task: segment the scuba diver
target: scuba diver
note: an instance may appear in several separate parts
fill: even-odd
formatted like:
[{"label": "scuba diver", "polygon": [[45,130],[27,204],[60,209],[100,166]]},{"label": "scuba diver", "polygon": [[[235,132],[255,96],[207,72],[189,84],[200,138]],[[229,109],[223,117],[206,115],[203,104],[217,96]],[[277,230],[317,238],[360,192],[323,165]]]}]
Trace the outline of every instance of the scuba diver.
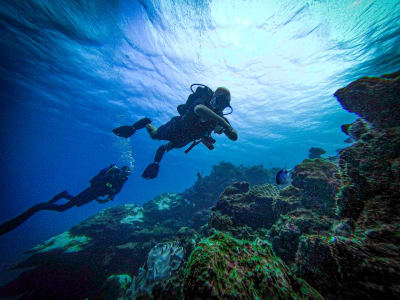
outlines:
[{"label": "scuba diver", "polygon": [[[125,166],[121,168],[111,164],[109,167],[103,169],[94,177],[90,181],[90,186],[77,195],[75,196],[70,195],[67,191],[63,191],[55,196],[47,202],[40,203],[33,206],[18,216],[0,225],[0,236],[16,228],[37,212],[43,210],[54,210],[60,212],[64,211],[74,206],[79,207],[95,200],[100,203],[105,203],[113,200],[114,196],[120,192],[127,179],[131,172],[129,167]],[[62,199],[66,199],[68,201],[64,204],[57,204],[55,203]],[[101,197],[108,196],[105,198]]]},{"label": "scuba diver", "polygon": [[[192,92],[189,96],[185,104],[181,104],[177,108],[179,115],[174,117],[165,124],[157,128],[151,124],[152,121],[148,118],[141,119],[132,125],[122,126],[112,130],[114,134],[121,137],[128,138],[135,133],[136,130],[145,128],[152,139],[157,140],[167,140],[168,142],[157,149],[154,160],[144,171],[142,175],[145,179],[152,179],[158,176],[159,164],[165,152],[175,148],[181,148],[192,142],[192,143],[184,153],[187,153],[195,146],[201,142],[210,150],[214,149],[213,145],[216,141],[211,136],[212,131],[218,134],[224,133],[230,140],[235,141],[238,137],[237,133],[232,127],[229,122],[224,116],[233,112],[233,110],[230,104],[231,97],[228,89],[219,86],[214,93],[208,86],[200,84],[192,84],[190,88]],[[225,108],[230,108],[230,113],[224,113]],[[193,86],[198,86],[194,93]]]}]

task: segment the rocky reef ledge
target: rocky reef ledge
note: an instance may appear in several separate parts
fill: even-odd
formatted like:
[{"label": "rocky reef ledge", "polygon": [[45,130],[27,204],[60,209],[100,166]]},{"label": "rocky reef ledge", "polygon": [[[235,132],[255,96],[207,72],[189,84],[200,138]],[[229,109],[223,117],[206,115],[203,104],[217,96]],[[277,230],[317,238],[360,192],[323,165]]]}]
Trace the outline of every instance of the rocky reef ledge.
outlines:
[{"label": "rocky reef ledge", "polygon": [[341,149],[338,162],[315,156],[306,159],[294,168],[290,185],[280,190],[274,183],[277,170],[268,170],[260,166],[250,168],[224,163],[214,166],[210,175],[204,177],[199,174],[195,184],[181,194],[167,193],[158,196],[140,207],[132,204],[107,209],[30,250],[31,256],[15,268],[28,268],[17,279],[0,288],[0,297],[29,299],[282,299],[400,299],[400,128],[400,71],[377,78],[362,78],[337,91],[335,95],[345,109],[360,116],[353,124],[343,124],[341,130],[355,141],[347,148]]}]

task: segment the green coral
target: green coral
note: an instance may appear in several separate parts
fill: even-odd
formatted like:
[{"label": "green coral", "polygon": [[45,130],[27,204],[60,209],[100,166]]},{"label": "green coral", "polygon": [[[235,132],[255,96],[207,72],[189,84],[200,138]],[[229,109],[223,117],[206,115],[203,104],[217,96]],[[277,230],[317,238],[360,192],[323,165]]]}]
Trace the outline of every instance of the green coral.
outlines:
[{"label": "green coral", "polygon": [[199,242],[191,254],[185,270],[184,291],[186,299],[295,299],[323,299],[317,292],[304,281],[295,276],[274,253],[269,243],[258,239],[253,242],[236,239],[225,233],[219,232],[212,236]]}]

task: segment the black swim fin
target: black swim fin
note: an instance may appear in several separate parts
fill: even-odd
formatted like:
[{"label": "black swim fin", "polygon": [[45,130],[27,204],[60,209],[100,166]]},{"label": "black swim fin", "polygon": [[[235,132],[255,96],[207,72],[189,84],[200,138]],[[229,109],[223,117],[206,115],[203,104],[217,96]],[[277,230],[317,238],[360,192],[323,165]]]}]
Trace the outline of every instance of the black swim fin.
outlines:
[{"label": "black swim fin", "polygon": [[157,163],[151,163],[144,171],[142,175],[143,178],[148,179],[152,179],[157,177],[159,170],[159,164]]},{"label": "black swim fin", "polygon": [[131,126],[127,126],[129,125],[119,127],[112,130],[114,134],[121,137],[128,138],[133,135],[136,131],[137,130],[144,128],[148,124],[152,122],[151,119],[147,118],[142,118]]},{"label": "black swim fin", "polygon": [[126,138],[128,138],[135,133],[136,129],[132,126],[125,125],[127,126],[123,126],[113,129],[112,131],[115,135]]}]

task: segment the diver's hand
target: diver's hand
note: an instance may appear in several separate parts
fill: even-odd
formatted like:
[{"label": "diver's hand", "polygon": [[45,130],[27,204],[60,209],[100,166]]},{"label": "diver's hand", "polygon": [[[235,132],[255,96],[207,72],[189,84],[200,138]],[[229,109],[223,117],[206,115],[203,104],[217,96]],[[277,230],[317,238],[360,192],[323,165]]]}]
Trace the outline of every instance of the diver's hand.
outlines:
[{"label": "diver's hand", "polygon": [[225,127],[224,133],[230,140],[235,141],[238,139],[238,135],[236,131],[230,126],[226,128]]}]

